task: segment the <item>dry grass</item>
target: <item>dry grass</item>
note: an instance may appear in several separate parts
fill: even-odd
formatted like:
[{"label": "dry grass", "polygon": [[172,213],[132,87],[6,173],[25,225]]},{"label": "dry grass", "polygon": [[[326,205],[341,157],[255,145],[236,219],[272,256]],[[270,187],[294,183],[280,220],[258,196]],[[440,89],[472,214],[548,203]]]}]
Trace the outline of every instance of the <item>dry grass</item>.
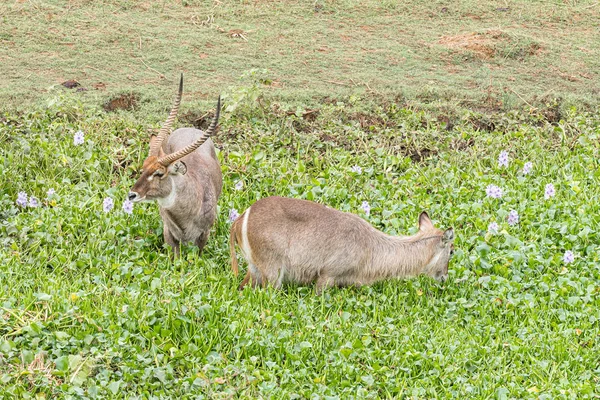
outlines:
[{"label": "dry grass", "polygon": [[500,97],[523,103],[514,92],[529,100],[533,97],[569,97],[592,102],[600,92],[600,43],[595,37],[600,6],[592,1],[561,3],[513,1],[501,6],[492,1],[447,4],[416,1],[400,4],[372,0],[358,3],[347,1],[285,2],[231,1],[132,2],[127,1],[95,2],[77,0],[68,2],[36,1],[2,3],[0,13],[5,16],[0,33],[0,62],[3,66],[0,82],[0,99],[8,109],[48,97],[48,87],[73,79],[81,84],[80,97],[102,104],[117,94],[135,92],[142,99],[162,100],[161,109],[168,105],[177,73],[184,70],[189,98],[208,100],[230,87],[239,85],[239,75],[252,68],[268,68],[272,85],[265,85],[265,91],[290,101],[341,97],[356,93],[381,98],[402,94],[414,98],[431,93],[439,101],[451,102],[480,99],[492,85]]}]

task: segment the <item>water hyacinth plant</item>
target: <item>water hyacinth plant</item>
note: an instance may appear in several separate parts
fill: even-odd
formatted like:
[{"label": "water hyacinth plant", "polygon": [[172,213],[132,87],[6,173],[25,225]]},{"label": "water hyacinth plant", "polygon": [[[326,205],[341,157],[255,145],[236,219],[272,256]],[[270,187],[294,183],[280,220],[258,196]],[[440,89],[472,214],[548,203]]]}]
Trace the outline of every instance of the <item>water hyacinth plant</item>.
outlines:
[{"label": "water hyacinth plant", "polygon": [[371,215],[370,214],[371,208],[368,202],[367,201],[363,201],[361,205],[361,208],[366,215],[367,216]]},{"label": "water hyacinth plant", "polygon": [[501,188],[495,185],[491,184],[486,187],[486,194],[488,197],[497,199],[501,198],[503,193]]},{"label": "water hyacinth plant", "polygon": [[551,183],[550,183],[545,186],[544,198],[547,200],[555,196],[555,189],[553,184]]},{"label": "water hyacinth plant", "polygon": [[239,217],[239,215],[238,211],[234,208],[233,208],[229,210],[228,220],[231,224],[232,223]]},{"label": "water hyacinth plant", "polygon": [[526,162],[523,167],[522,173],[524,174],[522,175],[527,175],[531,173],[533,168],[533,166],[532,162]]},{"label": "water hyacinth plant", "polygon": [[112,198],[108,197],[104,199],[103,204],[103,211],[106,213],[110,212],[113,208],[114,206],[114,202]]},{"label": "water hyacinth plant", "polygon": [[357,174],[361,174],[362,172],[362,168],[360,166],[356,165],[355,165],[350,168],[350,171]]},{"label": "water hyacinth plant", "polygon": [[122,207],[123,211],[127,214],[132,214],[134,205],[133,202],[129,201],[130,200],[125,200]]},{"label": "water hyacinth plant", "polygon": [[505,167],[506,169],[509,165],[509,156],[507,151],[502,151],[499,156],[498,161],[498,165],[501,167]]},{"label": "water hyacinth plant", "polygon": [[569,250],[568,250],[564,253],[563,258],[563,262],[566,264],[570,264],[574,262],[575,258],[575,256],[573,252]]},{"label": "water hyacinth plant", "polygon": [[507,220],[508,224],[512,226],[513,226],[519,223],[519,215],[517,211],[515,210],[511,210],[508,215]]},{"label": "water hyacinth plant", "polygon": [[[366,132],[336,104],[325,104],[313,124],[336,140],[320,142],[316,135],[294,135],[294,147],[282,143],[282,131],[289,128],[289,117],[264,111],[269,118],[226,118],[220,132],[224,190],[218,204],[220,213],[203,256],[188,242],[177,259],[162,249],[165,242],[157,205],[140,203],[130,216],[119,205],[133,182],[135,165],[120,167],[117,158],[124,151],[124,128],[132,148],[141,148],[147,139],[145,128],[164,117],[158,111],[141,129],[139,120],[123,114],[72,113],[78,120],[55,117],[62,110],[9,116],[10,123],[0,122],[0,155],[11,160],[0,175],[0,278],[1,282],[0,393],[8,398],[132,398],[146,392],[167,398],[477,398],[593,398],[600,394],[595,381],[600,343],[597,339],[600,271],[598,265],[597,221],[600,189],[589,176],[598,166],[598,116],[565,116],[565,126],[577,126],[582,140],[562,144],[542,126],[507,121],[501,134],[478,130],[465,122],[448,132],[431,129],[438,116],[396,106],[385,110],[386,125]],[[383,232],[394,235],[415,233],[419,212],[428,209],[440,225],[455,227],[455,250],[445,284],[426,278],[385,281],[370,287],[335,288],[319,299],[311,287],[285,286],[281,293],[266,288],[237,292],[240,281],[231,274],[227,240],[232,218],[259,198],[269,195],[303,198],[358,215]],[[404,131],[414,131],[418,146],[436,150],[435,155],[419,162],[398,152],[398,141]],[[28,208],[30,196],[45,197],[51,185],[61,197],[60,207]],[[530,179],[523,179],[521,154],[534,155]],[[509,170],[496,166],[501,149],[510,149]],[[71,133],[80,128],[85,132],[85,145],[74,147]],[[556,196],[542,202],[545,186],[552,181]],[[456,149],[455,143],[473,137],[476,146]],[[28,140],[31,153],[23,153],[23,140]],[[234,189],[243,176],[243,190]],[[87,146],[92,136],[99,146]],[[350,169],[360,165],[364,175]]]},{"label": "water hyacinth plant", "polygon": [[73,140],[74,145],[80,145],[84,143],[84,133],[80,130],[74,133]]},{"label": "water hyacinth plant", "polygon": [[19,192],[16,200],[16,204],[21,207],[26,207],[28,203],[28,197],[26,192],[20,191],[22,192]]}]

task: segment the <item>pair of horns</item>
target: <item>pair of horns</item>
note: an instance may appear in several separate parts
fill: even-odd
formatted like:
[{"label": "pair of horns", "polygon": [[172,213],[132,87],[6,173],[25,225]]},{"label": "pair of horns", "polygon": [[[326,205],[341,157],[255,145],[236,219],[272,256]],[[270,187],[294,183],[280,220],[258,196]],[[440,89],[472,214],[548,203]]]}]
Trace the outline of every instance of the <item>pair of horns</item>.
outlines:
[{"label": "pair of horns", "polygon": [[[173,163],[175,161],[194,151],[210,138],[214,133],[218,124],[221,106],[221,99],[219,95],[215,114],[208,128],[197,141],[174,153],[169,154],[159,158],[157,162],[166,167]],[[151,142],[150,151],[150,156],[158,157],[160,149],[164,140],[169,136],[172,125],[177,116],[182,97],[183,89],[183,74],[181,74],[178,93],[173,106],[169,115],[159,132],[155,141]]]}]

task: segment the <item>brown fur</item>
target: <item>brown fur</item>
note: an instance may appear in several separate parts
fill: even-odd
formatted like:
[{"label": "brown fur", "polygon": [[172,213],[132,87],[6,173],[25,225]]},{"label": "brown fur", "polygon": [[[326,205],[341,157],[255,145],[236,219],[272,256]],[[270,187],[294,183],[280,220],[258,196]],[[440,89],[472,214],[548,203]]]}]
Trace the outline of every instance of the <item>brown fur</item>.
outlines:
[{"label": "brown fur", "polygon": [[[231,229],[230,246],[233,271],[238,272],[234,246],[238,244],[249,265],[248,272],[240,287],[244,287],[251,279],[253,286],[270,284],[278,288],[285,282],[308,284],[316,281],[318,291],[330,286],[362,285],[393,277],[404,277],[426,274],[439,279],[445,279],[452,250],[453,230],[442,231],[434,227],[427,214],[423,212],[419,219],[419,232],[412,236],[393,237],[382,233],[354,214],[346,213],[309,201],[277,197],[268,197],[255,203],[235,221]],[[246,231],[247,244],[244,250],[244,220],[248,212]]]}]

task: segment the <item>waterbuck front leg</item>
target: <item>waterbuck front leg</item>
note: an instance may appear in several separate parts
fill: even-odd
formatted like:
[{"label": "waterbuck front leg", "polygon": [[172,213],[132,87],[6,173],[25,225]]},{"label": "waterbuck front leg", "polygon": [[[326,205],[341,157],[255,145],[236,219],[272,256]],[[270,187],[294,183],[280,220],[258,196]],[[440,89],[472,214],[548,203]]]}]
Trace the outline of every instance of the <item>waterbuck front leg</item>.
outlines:
[{"label": "waterbuck front leg", "polygon": [[199,255],[201,255],[204,248],[208,240],[209,235],[209,231],[205,231],[196,239],[195,244],[199,249]]},{"label": "waterbuck front leg", "polygon": [[325,289],[334,286],[335,282],[333,278],[326,275],[320,275],[316,282],[315,289],[317,295],[321,295]]},{"label": "waterbuck front leg", "polygon": [[174,257],[174,258],[178,258],[180,255],[181,246],[181,242],[174,237],[170,232],[166,226],[164,226],[163,233],[165,242],[173,249]]}]

